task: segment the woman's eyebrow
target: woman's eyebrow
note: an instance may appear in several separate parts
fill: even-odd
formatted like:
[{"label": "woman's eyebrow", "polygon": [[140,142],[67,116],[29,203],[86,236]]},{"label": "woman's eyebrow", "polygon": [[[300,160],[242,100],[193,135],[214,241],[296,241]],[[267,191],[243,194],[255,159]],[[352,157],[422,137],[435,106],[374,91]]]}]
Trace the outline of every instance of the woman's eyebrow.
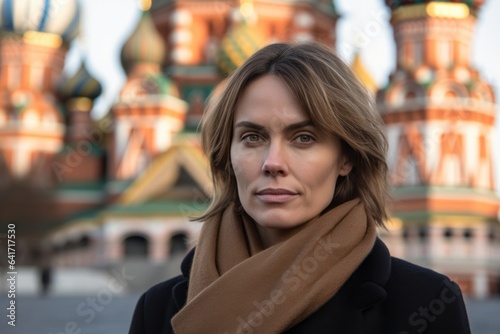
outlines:
[{"label": "woman's eyebrow", "polygon": [[235,128],[237,128],[241,127],[253,129],[259,131],[261,131],[265,129],[265,127],[261,125],[248,121],[240,121],[242,122],[238,122],[235,126]]},{"label": "woman's eyebrow", "polygon": [[[291,131],[303,128],[309,126],[313,126],[314,128],[314,124],[310,119],[306,120],[288,125],[283,129],[288,132]],[[243,127],[253,129],[257,131],[260,131],[265,130],[265,127],[256,123],[255,123],[248,121],[241,121],[241,122],[236,123],[235,128]]]},{"label": "woman's eyebrow", "polygon": [[285,131],[287,131],[287,132],[296,130],[301,129],[305,127],[311,126],[314,127],[314,125],[312,121],[308,119],[297,123],[295,123],[291,124],[285,127]]}]

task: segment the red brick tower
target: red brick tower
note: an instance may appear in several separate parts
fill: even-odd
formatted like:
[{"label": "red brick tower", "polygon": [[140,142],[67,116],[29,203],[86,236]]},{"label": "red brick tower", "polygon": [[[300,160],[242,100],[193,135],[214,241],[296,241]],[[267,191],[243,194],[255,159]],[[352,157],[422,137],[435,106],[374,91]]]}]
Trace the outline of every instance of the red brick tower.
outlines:
[{"label": "red brick tower", "polygon": [[400,220],[399,232],[390,243],[395,254],[446,273],[458,280],[465,292],[477,296],[498,293],[500,278],[500,262],[493,260],[499,249],[498,199],[496,195],[493,176],[492,137],[495,118],[495,98],[492,88],[471,65],[471,52],[474,28],[479,10],[484,1],[391,1],[392,17],[397,54],[397,64],[387,87],[379,93],[378,103],[385,122],[390,146],[389,157],[394,203],[392,208],[395,218]]}]

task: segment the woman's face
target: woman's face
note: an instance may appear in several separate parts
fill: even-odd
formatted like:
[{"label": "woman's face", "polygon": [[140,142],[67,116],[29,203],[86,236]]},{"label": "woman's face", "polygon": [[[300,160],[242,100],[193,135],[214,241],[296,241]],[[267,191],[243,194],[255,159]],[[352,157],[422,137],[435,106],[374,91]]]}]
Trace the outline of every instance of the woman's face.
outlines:
[{"label": "woman's face", "polygon": [[308,116],[301,108],[285,84],[277,76],[267,75],[252,82],[243,92],[236,107],[231,148],[231,161],[237,182],[239,198],[246,213],[256,221],[260,229],[290,229],[301,225],[319,215],[332,201],[337,177],[348,173],[351,168],[342,156],[340,142],[338,138],[330,134],[321,133],[312,123]]}]

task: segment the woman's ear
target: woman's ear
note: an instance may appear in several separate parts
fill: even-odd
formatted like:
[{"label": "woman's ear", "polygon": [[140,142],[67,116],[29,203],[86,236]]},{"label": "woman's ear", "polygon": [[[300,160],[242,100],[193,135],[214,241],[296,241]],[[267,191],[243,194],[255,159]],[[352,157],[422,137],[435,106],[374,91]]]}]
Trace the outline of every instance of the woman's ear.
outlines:
[{"label": "woman's ear", "polygon": [[344,176],[348,175],[352,169],[352,165],[350,161],[345,157],[343,157],[342,160],[342,164],[339,170],[339,175]]}]

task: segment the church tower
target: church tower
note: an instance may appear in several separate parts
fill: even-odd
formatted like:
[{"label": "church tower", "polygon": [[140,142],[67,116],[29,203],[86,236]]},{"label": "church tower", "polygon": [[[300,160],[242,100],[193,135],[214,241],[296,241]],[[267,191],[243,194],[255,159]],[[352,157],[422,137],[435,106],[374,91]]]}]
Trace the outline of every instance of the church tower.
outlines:
[{"label": "church tower", "polygon": [[484,0],[469,1],[387,1],[392,11],[391,22],[396,43],[397,63],[388,85],[378,95],[379,109],[386,124],[389,143],[388,159],[392,186],[393,205],[391,209],[396,220],[395,234],[387,240],[393,254],[441,271],[458,281],[465,293],[481,297],[500,292],[500,265],[493,254],[499,250],[500,234],[498,219],[499,201],[496,195],[493,175],[492,138],[495,119],[495,98],[492,86],[485,81],[471,63],[471,58],[474,30],[479,10]]},{"label": "church tower", "polygon": [[136,28],[122,48],[121,57],[122,64],[127,76],[126,82],[112,110],[113,128],[109,150],[109,177],[112,181],[109,191],[112,196],[122,192],[128,183],[135,178],[149,166],[153,159],[170,147],[174,134],[183,129],[187,105],[179,96],[178,87],[161,71],[166,51],[165,46],[152,20],[147,1],[143,1],[143,11]]},{"label": "church tower", "polygon": [[98,207],[103,202],[104,196],[103,185],[105,174],[105,160],[103,148],[107,132],[91,118],[91,112],[95,100],[102,94],[102,87],[100,83],[88,70],[85,61],[82,61],[80,67],[75,73],[60,80],[58,84],[58,96],[63,103],[66,116],[66,122],[65,145],[52,164],[52,168],[59,182],[59,186],[57,190],[57,204],[59,216],[64,217]]},{"label": "church tower", "polygon": [[58,153],[63,149],[66,129],[66,117],[61,105],[57,100],[56,86],[62,75],[66,56],[70,43],[79,34],[80,22],[80,9],[78,0],[0,0],[0,225],[5,227],[7,223],[15,223],[16,231],[17,263],[38,263],[37,249],[38,239],[59,215],[55,190],[60,183],[53,169],[53,164]]},{"label": "church tower", "polygon": [[27,182],[40,188],[52,186],[56,179],[50,168],[50,163],[56,153],[62,148],[65,130],[64,117],[56,101],[55,94],[56,83],[61,77],[65,58],[69,44],[79,31],[80,10],[77,0],[59,1],[48,0],[43,2],[30,0],[1,0],[0,5],[0,176],[0,185],[5,185],[13,180]]}]

